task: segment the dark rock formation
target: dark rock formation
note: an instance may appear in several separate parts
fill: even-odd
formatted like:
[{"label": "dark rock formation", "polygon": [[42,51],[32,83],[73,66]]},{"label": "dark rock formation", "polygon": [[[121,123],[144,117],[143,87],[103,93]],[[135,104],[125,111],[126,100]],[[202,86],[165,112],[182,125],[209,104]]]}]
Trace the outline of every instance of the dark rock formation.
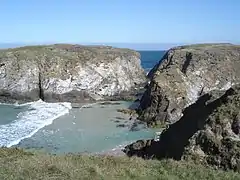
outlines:
[{"label": "dark rock formation", "polygon": [[118,127],[122,127],[120,128],[127,127],[127,125],[125,124],[119,124],[115,126]]},{"label": "dark rock formation", "polygon": [[236,85],[226,91],[219,91],[215,90],[203,95],[193,104],[183,110],[183,116],[176,122],[172,124],[166,129],[162,133],[159,141],[152,141],[146,145],[145,141],[137,141],[137,142],[127,146],[124,151],[130,156],[135,155],[147,158],[154,157],[159,159],[166,158],[172,158],[176,160],[192,160],[205,165],[213,166],[217,168],[227,169],[231,169],[236,171],[240,171],[240,118],[239,120],[240,115],[239,111],[240,109],[240,85]]},{"label": "dark rock formation", "polygon": [[10,102],[19,101],[32,101],[40,99],[50,102],[57,101],[66,101],[76,103],[110,99],[115,100],[125,98],[133,98],[133,94],[136,94],[136,87],[140,87],[145,81],[145,74],[140,64],[140,54],[134,51],[127,49],[114,48],[106,46],[87,46],[64,44],[56,44],[45,46],[31,46],[9,49],[4,49],[0,50],[0,101],[6,101]]},{"label": "dark rock formation", "polygon": [[[129,145],[124,148],[123,152],[127,154],[129,156],[135,156],[147,158],[150,158],[150,154],[145,152],[149,151],[148,150],[148,148],[152,146],[154,142],[154,141],[150,139],[151,140],[139,140],[134,143]],[[154,154],[153,155],[154,157]]]},{"label": "dark rock formation", "polygon": [[115,117],[116,119],[121,120],[125,120],[125,118],[123,117],[117,117],[119,116]]},{"label": "dark rock formation", "polygon": [[150,81],[144,94],[140,102],[140,107],[138,110],[139,118],[144,121],[148,122],[149,125],[164,124],[165,122],[170,123],[176,122],[182,115],[183,109],[193,103],[201,96],[213,90],[226,90],[240,81],[240,46],[228,44],[195,44],[197,45],[183,46],[170,49],[164,56],[160,62],[152,69],[148,75]]}]

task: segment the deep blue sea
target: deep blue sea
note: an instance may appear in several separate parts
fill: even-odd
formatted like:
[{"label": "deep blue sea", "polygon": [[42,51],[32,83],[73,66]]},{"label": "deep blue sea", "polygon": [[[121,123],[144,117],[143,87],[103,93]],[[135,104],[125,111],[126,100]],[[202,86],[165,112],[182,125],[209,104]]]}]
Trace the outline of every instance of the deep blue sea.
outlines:
[{"label": "deep blue sea", "polygon": [[141,55],[141,59],[142,67],[146,70],[144,71],[148,72],[153,68],[156,63],[158,63],[166,52],[167,51],[138,51]]},{"label": "deep blue sea", "polygon": [[[111,153],[118,152],[120,148],[136,140],[146,138],[153,138],[155,129],[141,128],[137,131],[129,131],[133,121],[128,121],[128,117],[123,114],[118,112],[117,109],[127,108],[131,105],[130,102],[122,102],[118,105],[103,105],[99,104],[87,105],[85,106],[89,108],[72,108],[70,103],[48,103],[41,101],[37,101],[21,105],[16,104],[12,105],[0,104],[0,146],[6,146],[8,147],[15,146],[23,148],[40,149],[50,153],[84,152],[86,151],[93,153],[109,151]],[[166,51],[139,51],[141,55],[141,64],[147,73],[155,64],[159,62]]]}]

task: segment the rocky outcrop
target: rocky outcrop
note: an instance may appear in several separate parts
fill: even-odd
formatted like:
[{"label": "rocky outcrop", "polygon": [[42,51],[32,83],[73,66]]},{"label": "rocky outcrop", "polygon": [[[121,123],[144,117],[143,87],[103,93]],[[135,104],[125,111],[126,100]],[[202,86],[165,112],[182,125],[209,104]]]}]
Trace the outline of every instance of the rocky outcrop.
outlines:
[{"label": "rocky outcrop", "polygon": [[159,159],[166,158],[172,158],[176,160],[190,160],[217,168],[227,169],[231,169],[236,171],[240,171],[240,114],[240,85],[235,85],[226,91],[219,91],[215,90],[203,95],[193,104],[189,106],[183,111],[183,115],[180,120],[172,124],[166,129],[162,133],[159,141],[151,141],[151,143],[139,143],[139,141],[130,145],[125,148],[125,152],[130,156],[135,155],[145,157],[155,157]]},{"label": "rocky outcrop", "polygon": [[181,118],[183,109],[192,104],[201,96],[213,90],[225,90],[229,88],[240,81],[240,46],[228,44],[195,44],[197,45],[183,46],[170,49],[164,56],[160,62],[152,69],[148,75],[150,79],[149,84],[141,100],[138,112],[141,120],[148,122],[149,125],[164,124],[165,122],[170,123],[176,122],[177,120]]},{"label": "rocky outcrop", "polygon": [[134,92],[136,87],[145,81],[145,74],[140,64],[140,56],[137,52],[127,49],[122,49],[105,46],[86,46],[63,44],[57,44],[45,46],[32,46],[0,50],[0,101],[13,101],[17,100],[30,101],[36,100],[40,98],[46,101],[64,101],[77,102],[90,101],[104,99],[120,98],[124,95],[129,95],[129,92]]}]

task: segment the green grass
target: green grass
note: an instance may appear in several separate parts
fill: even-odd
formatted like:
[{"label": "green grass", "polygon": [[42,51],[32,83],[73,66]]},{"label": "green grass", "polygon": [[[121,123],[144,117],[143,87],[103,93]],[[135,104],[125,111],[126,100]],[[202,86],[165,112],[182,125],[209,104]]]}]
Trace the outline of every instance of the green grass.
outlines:
[{"label": "green grass", "polygon": [[0,148],[0,180],[26,180],[30,179],[37,180],[68,180],[89,179],[98,180],[102,179],[111,180],[119,179],[126,180],[130,179],[167,180],[175,180],[182,179],[186,180],[201,179],[207,179],[212,180],[216,179],[220,180],[233,179],[235,180],[240,179],[240,174],[230,172],[218,171],[198,165],[194,165],[190,163],[180,162],[169,160],[160,161],[152,160],[145,160],[138,158],[117,157],[103,156],[94,156],[68,155],[56,156],[39,153],[34,153],[26,152],[22,150],[14,149]]},{"label": "green grass", "polygon": [[234,44],[228,43],[201,43],[197,44],[192,44],[188,45],[178,46],[175,48],[204,48],[209,47],[207,48],[212,47],[219,47],[230,46],[234,46]]}]

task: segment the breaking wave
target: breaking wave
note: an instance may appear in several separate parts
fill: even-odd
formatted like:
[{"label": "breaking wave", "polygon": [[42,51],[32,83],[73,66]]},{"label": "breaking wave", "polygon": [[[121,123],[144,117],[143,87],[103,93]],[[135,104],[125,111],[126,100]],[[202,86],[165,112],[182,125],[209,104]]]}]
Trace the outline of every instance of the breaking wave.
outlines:
[{"label": "breaking wave", "polygon": [[22,104],[14,104],[15,107],[24,107],[24,111],[20,112],[17,116],[15,120],[8,124],[0,125],[0,146],[11,147],[11,146],[16,145],[22,140],[26,138],[28,138],[34,135],[37,131],[46,126],[52,124],[55,119],[68,113],[71,108],[71,103],[48,103],[41,101],[43,100],[38,100],[38,101]]}]

